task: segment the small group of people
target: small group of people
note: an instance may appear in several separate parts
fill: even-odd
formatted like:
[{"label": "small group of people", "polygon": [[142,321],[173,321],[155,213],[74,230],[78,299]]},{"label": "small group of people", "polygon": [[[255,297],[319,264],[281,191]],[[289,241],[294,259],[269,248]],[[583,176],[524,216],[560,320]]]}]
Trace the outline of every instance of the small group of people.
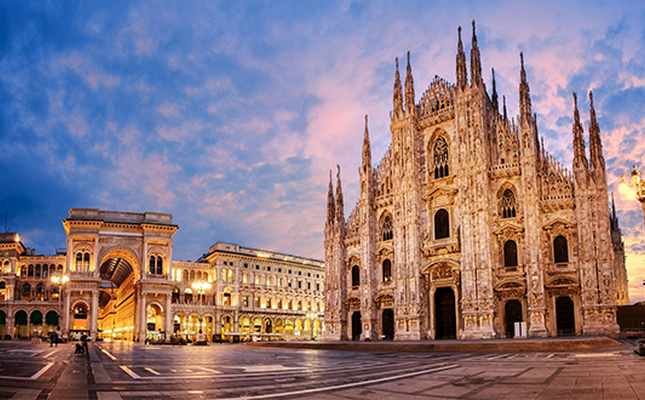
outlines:
[{"label": "small group of people", "polygon": [[58,343],[62,342],[62,333],[59,326],[55,332],[51,332],[50,335],[50,347],[52,347],[55,343],[55,347],[57,347]]}]

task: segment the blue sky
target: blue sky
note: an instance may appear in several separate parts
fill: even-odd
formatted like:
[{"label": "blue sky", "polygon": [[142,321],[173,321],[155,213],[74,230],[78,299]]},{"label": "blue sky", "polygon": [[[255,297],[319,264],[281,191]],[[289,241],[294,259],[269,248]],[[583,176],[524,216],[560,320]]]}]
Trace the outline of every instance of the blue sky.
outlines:
[{"label": "blue sky", "polygon": [[[61,222],[73,206],[140,212],[157,211],[172,213],[181,230],[175,235],[175,259],[196,259],[218,240],[321,258],[328,170],[338,164],[342,165],[348,215],[356,198],[364,113],[369,115],[375,162],[389,145],[389,111],[391,107],[394,60],[411,50],[417,98],[436,74],[455,81],[456,28],[462,25],[469,50],[470,22],[476,18],[485,79],[490,89],[490,68],[495,67],[499,91],[506,96],[510,115],[517,115],[519,52],[524,50],[534,109],[547,149],[566,165],[571,163],[571,91],[578,91],[585,128],[588,118],[587,90],[593,89],[604,145],[610,190],[616,191],[621,173],[645,159],[645,57],[645,5],[642,1],[490,2],[415,1],[171,2],[153,1],[73,2],[56,1],[44,2],[4,1],[0,5],[0,212],[9,211],[8,228],[19,232],[27,245],[46,255],[66,244]],[[645,248],[643,214],[639,204],[617,196],[617,205],[627,247],[631,301],[645,300]]]}]

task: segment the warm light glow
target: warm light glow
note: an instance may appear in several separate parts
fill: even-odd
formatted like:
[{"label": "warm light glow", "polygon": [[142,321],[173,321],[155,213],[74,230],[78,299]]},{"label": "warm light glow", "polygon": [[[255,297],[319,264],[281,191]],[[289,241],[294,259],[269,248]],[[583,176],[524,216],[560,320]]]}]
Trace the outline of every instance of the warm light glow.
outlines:
[{"label": "warm light glow", "polygon": [[637,199],[637,195],[635,191],[631,190],[630,190],[625,194],[628,200],[635,200]]},{"label": "warm light glow", "polygon": [[258,252],[257,255],[259,257],[263,258],[267,258],[271,257],[271,253],[262,252]]},{"label": "warm light glow", "polygon": [[627,183],[624,180],[620,182],[618,189],[619,193],[626,195],[631,191]]}]

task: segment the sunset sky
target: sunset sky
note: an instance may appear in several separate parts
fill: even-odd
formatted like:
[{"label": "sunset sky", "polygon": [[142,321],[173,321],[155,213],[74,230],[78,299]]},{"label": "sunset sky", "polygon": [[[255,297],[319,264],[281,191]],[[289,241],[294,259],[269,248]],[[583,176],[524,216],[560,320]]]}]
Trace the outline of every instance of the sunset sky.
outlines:
[{"label": "sunset sky", "polygon": [[631,302],[645,300],[645,226],[640,203],[620,197],[616,188],[622,173],[645,161],[645,1],[485,1],[224,1],[1,2],[0,12],[0,212],[8,212],[8,230],[19,232],[25,244],[46,255],[67,244],[61,223],[73,206],[137,212],[155,211],[172,213],[180,229],[175,237],[174,259],[195,260],[218,240],[322,259],[328,169],[341,164],[347,216],[356,201],[364,115],[368,113],[374,162],[378,162],[390,141],[389,124],[395,59],[410,50],[417,100],[436,74],[454,82],[457,27],[463,26],[467,58],[470,53],[471,20],[476,19],[485,81],[490,89],[490,69],[495,67],[498,91],[506,96],[510,116],[518,113],[519,51],[523,51],[539,130],[548,151],[570,168],[572,156],[572,92],[576,90],[587,135],[589,89],[593,89],[607,164],[609,190],[614,192],[627,251]]}]

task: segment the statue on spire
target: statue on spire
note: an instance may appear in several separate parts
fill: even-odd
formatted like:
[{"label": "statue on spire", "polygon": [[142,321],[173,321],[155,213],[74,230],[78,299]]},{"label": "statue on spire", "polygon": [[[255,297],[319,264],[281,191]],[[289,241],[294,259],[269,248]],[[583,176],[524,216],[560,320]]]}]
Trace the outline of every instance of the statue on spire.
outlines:
[{"label": "statue on spire", "polygon": [[458,50],[456,58],[456,68],[457,88],[463,91],[466,87],[467,83],[467,77],[466,60],[461,37],[461,27],[458,27]]},{"label": "statue on spire", "polygon": [[393,118],[397,118],[401,116],[403,112],[403,101],[402,88],[399,71],[398,58],[395,58],[395,66],[396,64],[395,73],[395,78],[393,94]]},{"label": "statue on spire", "polygon": [[471,58],[471,83],[472,87],[479,86],[483,87],[482,72],[480,52],[478,47],[477,40],[475,22],[473,19],[472,23],[473,33],[472,39]]},{"label": "statue on spire", "polygon": [[405,109],[407,115],[414,115],[416,108],[415,102],[414,83],[411,66],[410,59],[410,53],[408,50],[407,55],[406,80],[405,81]]}]

